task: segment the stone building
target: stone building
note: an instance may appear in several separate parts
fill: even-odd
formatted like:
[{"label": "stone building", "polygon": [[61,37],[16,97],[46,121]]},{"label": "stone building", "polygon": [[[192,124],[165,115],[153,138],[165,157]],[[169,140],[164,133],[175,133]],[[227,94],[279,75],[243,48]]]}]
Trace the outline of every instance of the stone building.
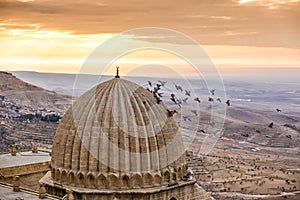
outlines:
[{"label": "stone building", "polygon": [[186,164],[183,144],[177,123],[169,113],[166,106],[150,92],[137,84],[120,78],[118,75],[113,79],[97,85],[77,99],[61,120],[55,136],[52,149],[51,170],[40,180],[40,184],[46,187],[47,193],[65,199],[121,200],[185,200],[211,199],[209,195],[197,184]]}]

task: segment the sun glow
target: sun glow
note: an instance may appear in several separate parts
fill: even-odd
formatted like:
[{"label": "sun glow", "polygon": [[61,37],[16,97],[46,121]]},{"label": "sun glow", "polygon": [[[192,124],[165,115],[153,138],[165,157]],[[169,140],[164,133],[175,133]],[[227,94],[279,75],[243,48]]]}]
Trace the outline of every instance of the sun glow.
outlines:
[{"label": "sun glow", "polygon": [[247,3],[253,1],[251,0],[239,0],[239,3]]},{"label": "sun glow", "polygon": [[[3,31],[0,40],[0,65],[3,69],[20,70],[24,69],[38,71],[63,72],[69,72],[74,73],[78,72],[90,53],[104,41],[114,36],[114,34],[75,34],[71,32],[65,32],[54,30],[45,30],[31,26],[35,29],[10,29]],[[220,67],[234,65],[250,65],[255,66],[268,65],[297,66],[300,62],[299,56],[300,50],[296,49],[251,47],[218,45],[208,45],[203,47],[216,65]],[[172,66],[179,69],[184,70],[188,73],[192,72],[186,68],[187,63],[181,58],[159,51],[144,51],[135,52],[129,55],[119,58],[114,64],[120,65],[130,69],[134,66],[151,65]],[[131,42],[148,42],[140,40],[142,36],[127,36]],[[101,58],[101,54],[95,62],[96,64],[107,62]],[[107,55],[113,54],[114,49],[107,49]],[[165,44],[172,45],[177,48],[183,48],[178,44]],[[197,54],[195,58],[197,61]]]},{"label": "sun glow", "polygon": [[265,6],[271,9],[274,9],[279,7],[280,6],[287,4],[297,3],[300,2],[300,0],[238,0],[238,3],[242,4],[253,3],[254,5]]}]

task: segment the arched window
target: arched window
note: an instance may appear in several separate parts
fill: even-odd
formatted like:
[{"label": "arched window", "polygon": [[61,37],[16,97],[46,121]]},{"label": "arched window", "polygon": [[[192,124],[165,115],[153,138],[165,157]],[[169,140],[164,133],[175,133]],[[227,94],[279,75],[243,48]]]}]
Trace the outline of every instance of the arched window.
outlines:
[{"label": "arched window", "polygon": [[142,177],[138,174],[136,174],[132,176],[132,186],[135,188],[141,188],[143,186],[142,183]]},{"label": "arched window", "polygon": [[95,177],[91,174],[89,174],[86,179],[87,179],[86,182],[88,187],[93,188],[95,188]]},{"label": "arched window", "polygon": [[119,180],[116,175],[111,174],[108,178],[109,182],[108,182],[110,187],[113,188],[118,188],[119,186]]},{"label": "arched window", "polygon": [[106,178],[102,173],[99,177],[98,175],[97,182],[98,189],[105,188],[106,188],[108,183],[107,184],[107,179]]},{"label": "arched window", "polygon": [[61,179],[62,183],[66,184],[68,181],[68,177],[66,171],[63,171],[61,175]]},{"label": "arched window", "polygon": [[74,173],[72,172],[70,172],[68,176],[69,176],[69,183],[71,186],[75,186],[75,182],[76,182]]},{"label": "arched window", "polygon": [[85,185],[85,178],[83,174],[81,173],[80,172],[77,176],[77,187],[84,187]]},{"label": "arched window", "polygon": [[122,178],[122,187],[124,188],[128,188],[130,186],[129,181],[129,177],[126,175],[125,174]]},{"label": "arched window", "polygon": [[165,184],[170,182],[170,175],[169,171],[166,171],[164,172],[163,181]]},{"label": "arched window", "polygon": [[146,187],[149,186],[147,187],[152,186],[153,180],[153,176],[152,178],[151,174],[148,173],[144,175],[144,187]]},{"label": "arched window", "polygon": [[174,197],[173,197],[169,200],[178,200]]}]

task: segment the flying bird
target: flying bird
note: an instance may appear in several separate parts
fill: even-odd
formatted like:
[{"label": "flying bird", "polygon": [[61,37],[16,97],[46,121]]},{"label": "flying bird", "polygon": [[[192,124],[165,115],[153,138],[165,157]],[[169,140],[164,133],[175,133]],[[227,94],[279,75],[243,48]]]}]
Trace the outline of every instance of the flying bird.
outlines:
[{"label": "flying bird", "polygon": [[197,96],[194,100],[198,102],[199,104],[201,102],[199,98]]},{"label": "flying bird", "polygon": [[168,82],[159,80],[158,81],[161,85],[162,86],[163,86]]},{"label": "flying bird", "polygon": [[181,100],[184,101],[182,102],[187,103],[188,97],[185,98]]},{"label": "flying bird", "polygon": [[159,98],[156,98],[157,105],[158,104],[163,101]]},{"label": "flying bird", "polygon": [[174,83],[176,90],[180,90],[182,93],[183,90],[181,86],[179,85],[177,85]]},{"label": "flying bird", "polygon": [[157,104],[158,104],[163,101],[158,97],[156,93],[153,92],[153,95],[156,100]]},{"label": "flying bird", "polygon": [[292,139],[292,136],[290,135],[286,135],[287,138]]},{"label": "flying bird", "polygon": [[228,100],[225,102],[229,107],[230,105],[230,100]]},{"label": "flying bird", "polygon": [[198,116],[198,114],[196,110],[191,110],[192,113],[196,116]]},{"label": "flying bird", "polygon": [[221,99],[219,98],[215,99],[221,103]]},{"label": "flying bird", "polygon": [[201,129],[202,130],[198,130],[198,132],[207,133],[205,130]]},{"label": "flying bird", "polygon": [[208,97],[208,101],[210,102],[214,102],[214,99],[210,97]]},{"label": "flying bird", "polygon": [[175,94],[173,93],[171,93],[171,97],[170,100],[176,104],[177,104],[177,102],[175,98]]},{"label": "flying bird", "polygon": [[276,110],[277,112],[281,112],[283,111],[277,108]]},{"label": "flying bird", "polygon": [[171,117],[176,113],[178,112],[175,110],[167,110],[168,112],[169,117]]},{"label": "flying bird", "polygon": [[180,108],[182,103],[180,99],[177,99],[177,104]]},{"label": "flying bird", "polygon": [[273,122],[272,122],[267,126],[270,128],[274,127],[273,126]]},{"label": "flying bird", "polygon": [[148,83],[152,88],[152,82],[150,81],[148,81]]},{"label": "flying bird", "polygon": [[185,95],[187,96],[191,96],[191,92],[187,90],[185,90]]},{"label": "flying bird", "polygon": [[156,84],[156,86],[154,88],[154,92],[156,93],[161,89],[161,85],[160,84]]},{"label": "flying bird", "polygon": [[181,107],[181,101],[175,98],[175,94],[173,93],[171,93],[171,97],[170,100],[176,104],[180,107]]},{"label": "flying bird", "polygon": [[215,89],[211,89],[213,90],[210,90],[210,92],[213,96],[215,93]]},{"label": "flying bird", "polygon": [[191,119],[187,116],[183,116],[184,121],[188,121],[186,120],[191,121]]},{"label": "flying bird", "polygon": [[247,137],[248,139],[249,135],[248,133],[243,133],[241,134],[243,137]]},{"label": "flying bird", "polygon": [[160,97],[162,97],[162,94],[164,93],[157,93],[159,92],[155,93]]}]

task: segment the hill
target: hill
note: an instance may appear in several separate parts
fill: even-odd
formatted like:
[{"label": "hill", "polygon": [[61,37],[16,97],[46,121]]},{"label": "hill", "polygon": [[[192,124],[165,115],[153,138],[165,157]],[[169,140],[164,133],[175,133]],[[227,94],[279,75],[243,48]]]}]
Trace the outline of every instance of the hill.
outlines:
[{"label": "hill", "polygon": [[22,81],[10,73],[4,72],[0,72],[0,145],[1,147],[0,152],[9,152],[12,144],[16,144],[19,151],[29,150],[35,142],[41,147],[51,147],[54,134],[59,120],[71,104],[71,98],[68,96],[60,95],[56,93],[30,84]]},{"label": "hill", "polygon": [[71,98],[68,96],[58,94],[55,92],[47,90],[25,82],[17,78],[13,74],[6,72],[0,72],[0,95],[3,96],[10,101],[21,106],[25,106],[30,107],[36,109],[41,109],[45,108],[54,110],[58,112],[64,112],[70,106],[71,102]]}]

